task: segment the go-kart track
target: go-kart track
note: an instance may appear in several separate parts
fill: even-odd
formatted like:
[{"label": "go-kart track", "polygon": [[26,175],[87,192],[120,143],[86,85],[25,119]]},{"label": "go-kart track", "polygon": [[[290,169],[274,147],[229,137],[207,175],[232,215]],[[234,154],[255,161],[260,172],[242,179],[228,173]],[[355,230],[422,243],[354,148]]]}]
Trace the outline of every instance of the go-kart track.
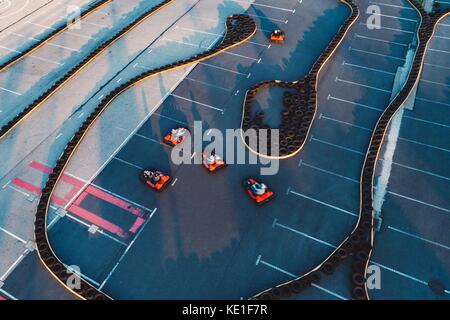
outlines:
[{"label": "go-kart track", "polygon": [[[43,44],[0,72],[0,126],[4,126],[40,97],[42,102],[0,139],[0,299],[65,299],[88,298],[137,299],[245,299],[256,298],[311,299],[355,299],[354,264],[348,259],[342,261],[330,276],[322,271],[320,279],[299,290],[270,289],[314,271],[351,234],[360,219],[360,183],[367,150],[373,145],[372,135],[381,116],[405,85],[418,43],[417,37],[423,16],[408,0],[354,0],[359,13],[318,75],[316,113],[305,144],[298,153],[281,161],[277,175],[260,177],[276,195],[262,206],[256,206],[242,185],[246,177],[259,177],[261,165],[230,165],[210,174],[203,165],[175,165],[171,159],[172,147],[162,142],[168,131],[181,126],[194,131],[194,121],[201,121],[206,134],[212,127],[222,131],[240,128],[246,91],[262,81],[277,79],[288,82],[304,78],[352,13],[347,2],[334,0],[173,0],[142,18],[142,14],[161,4],[162,0],[111,0],[81,18],[79,29],[66,28],[50,39],[46,31],[58,28],[67,16],[66,5],[78,5],[87,11],[99,1],[51,0],[24,3],[20,13],[6,2],[0,1],[0,17],[8,15],[8,21],[0,20],[0,65],[19,52],[25,52],[40,38]],[[368,263],[381,269],[381,288],[367,291],[369,299],[450,299],[450,165],[450,17],[442,15],[427,46],[417,83],[401,109],[391,116],[376,164],[373,191],[373,247]],[[38,232],[44,232],[55,256],[66,266],[79,266],[83,280],[105,296],[70,291],[54,278],[59,277],[43,255]],[[282,102],[280,91],[264,88],[256,95],[256,111],[264,111],[270,123],[278,123]],[[257,31],[230,43],[225,37],[227,18],[243,14],[256,23]],[[172,179],[163,192],[154,191],[139,178],[144,169],[156,168]],[[71,155],[57,180],[51,168],[61,163],[67,145],[86,121],[92,122]],[[380,7],[381,29],[368,29],[369,5]],[[40,96],[80,62],[83,66],[50,94]],[[119,32],[120,36],[86,62],[84,58]],[[283,43],[269,42],[274,29],[282,29],[286,37]],[[38,227],[42,211],[46,214],[47,230]],[[89,116],[99,106],[106,107],[97,119]],[[448,12],[449,2],[436,1]],[[147,71],[153,77],[136,78]]]}]

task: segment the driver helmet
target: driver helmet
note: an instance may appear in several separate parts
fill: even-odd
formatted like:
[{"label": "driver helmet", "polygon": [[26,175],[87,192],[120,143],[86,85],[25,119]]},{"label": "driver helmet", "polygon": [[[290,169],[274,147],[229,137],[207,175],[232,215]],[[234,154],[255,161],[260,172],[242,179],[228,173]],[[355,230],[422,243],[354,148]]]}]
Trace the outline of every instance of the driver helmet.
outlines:
[{"label": "driver helmet", "polygon": [[258,195],[262,195],[266,192],[267,186],[263,183],[255,183],[252,187],[253,191]]}]

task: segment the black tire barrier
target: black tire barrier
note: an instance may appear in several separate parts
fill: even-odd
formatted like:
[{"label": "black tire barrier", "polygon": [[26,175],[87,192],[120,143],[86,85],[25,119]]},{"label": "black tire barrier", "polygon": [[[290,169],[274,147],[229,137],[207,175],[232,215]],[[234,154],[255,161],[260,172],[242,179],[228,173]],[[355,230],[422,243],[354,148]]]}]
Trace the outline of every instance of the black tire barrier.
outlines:
[{"label": "black tire barrier", "polygon": [[[155,75],[164,70],[170,69],[169,65],[151,70],[145,72],[113,90],[102,99],[94,110],[86,119],[68,143],[64,151],[58,160],[43,189],[35,215],[35,227],[34,231],[38,254],[44,264],[54,277],[58,279],[63,286],[67,289],[69,288],[65,285],[67,278],[67,272],[64,265],[53,252],[47,237],[45,221],[48,214],[48,208],[50,204],[50,200],[57,183],[62,174],[65,167],[81,142],[83,136],[97,118],[117,96],[143,78]],[[242,34],[243,40],[237,41],[228,36],[232,29],[227,28],[225,36],[220,45],[212,49],[206,51],[201,59],[205,59],[217,54],[226,49],[240,44],[253,36],[256,31],[256,24],[250,17],[242,15],[237,16],[236,28],[243,25],[249,27],[244,30],[249,30]],[[82,279],[80,279],[81,285],[81,289],[70,289],[70,290],[83,299],[92,300],[107,300],[112,299]],[[276,298],[277,294],[282,292],[284,293],[288,291],[275,288],[271,294]],[[194,62],[191,58],[177,63],[187,65]],[[233,18],[227,18],[227,26],[231,24]],[[173,0],[167,0],[162,3],[167,3]]]},{"label": "black tire barrier", "polygon": [[353,288],[352,293],[354,299],[357,300],[367,300],[366,292],[364,286],[357,286]]},{"label": "black tire barrier", "polygon": [[335,270],[335,267],[333,263],[329,262],[325,262],[321,267],[320,269],[324,274],[329,275],[333,274]]},{"label": "black tire barrier", "polygon": [[[341,41],[350,27],[359,15],[358,7],[354,6],[352,0],[344,0],[342,1],[352,8],[352,13],[341,27],[337,34],[331,41],[314,63],[307,76],[302,79],[296,81],[290,82],[271,80],[263,81],[253,86],[248,90],[243,104],[244,108],[243,113],[245,113],[248,101],[254,99],[259,90],[276,86],[283,88],[295,89],[295,92],[287,91],[284,92],[282,101],[284,108],[282,112],[281,124],[278,129],[280,130],[288,124],[295,124],[295,127],[301,126],[307,130],[302,132],[302,142],[293,140],[287,145],[283,142],[283,148],[278,155],[267,152],[261,156],[278,157],[286,157],[294,154],[300,151],[303,147],[306,141],[307,135],[312,126],[317,105],[317,91],[316,93],[317,78],[319,71]],[[301,118],[301,121],[294,121],[290,114],[293,110],[290,106],[297,106],[305,109],[298,109],[294,111],[295,116]],[[245,130],[249,127],[249,122],[241,120],[241,129]],[[260,124],[261,118],[256,117],[250,120],[250,124],[256,123]],[[304,113],[307,109],[309,113]]]},{"label": "black tire barrier", "polygon": [[355,286],[362,287],[364,286],[366,281],[363,275],[364,274],[358,273],[354,273],[352,276],[352,282]]},{"label": "black tire barrier", "polygon": [[[44,101],[55,92],[72,76],[87,64],[101,51],[112,44],[129,30],[137,25],[142,21],[150,16],[162,7],[168,4],[175,0],[163,0],[162,2],[154,6],[142,14],[127,26],[123,28],[112,37],[105,41],[88,54],[88,58],[79,63],[60,78],[55,81],[51,87],[31,104],[23,109],[28,111],[19,117],[16,117],[5,125],[0,128],[0,140],[4,137],[23,119],[30,113],[34,111],[36,106]],[[101,0],[95,8],[97,8],[101,5],[110,1],[111,0]],[[95,9],[93,8],[86,11],[85,15],[93,11]],[[22,58],[22,56],[16,59],[15,61]],[[5,67],[0,67],[0,71]],[[42,42],[45,43],[48,39]],[[29,50],[26,54],[30,52]],[[12,63],[7,64],[11,65]]]}]

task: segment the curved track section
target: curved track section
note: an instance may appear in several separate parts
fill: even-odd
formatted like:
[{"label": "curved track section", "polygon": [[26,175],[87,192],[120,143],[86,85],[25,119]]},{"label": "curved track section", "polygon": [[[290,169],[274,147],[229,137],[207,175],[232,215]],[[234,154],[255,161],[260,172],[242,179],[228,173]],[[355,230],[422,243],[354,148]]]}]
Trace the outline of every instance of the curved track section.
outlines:
[{"label": "curved track section", "polygon": [[[61,26],[55,29],[50,33],[39,41],[35,43],[26,50],[23,51],[10,58],[9,60],[0,65],[0,72],[2,72],[16,63],[42,46],[47,42],[59,35],[63,32],[67,30],[72,24],[62,24]],[[100,0],[91,6],[87,9],[81,12],[79,19],[81,19],[89,15],[114,0]]]},{"label": "curved track section", "polygon": [[[279,80],[271,80],[258,83],[252,87],[247,91],[244,99],[241,126],[243,131],[250,129],[267,129],[267,150],[255,150],[245,140],[241,130],[241,139],[248,149],[254,153],[262,157],[272,159],[285,159],[294,156],[302,150],[305,144],[316,115],[317,105],[317,80],[320,72],[332,56],[343,40],[347,32],[355,22],[359,15],[359,10],[352,0],[338,0],[351,8],[351,14],[341,27],[336,35],[311,68],[307,76],[302,79],[291,82],[287,82]],[[270,150],[271,142],[271,128],[263,123],[264,119],[264,112],[258,112],[252,119],[252,105],[258,92],[264,88],[269,88],[274,86],[294,90],[294,92],[285,91],[283,97],[283,103],[282,120],[279,129],[279,150],[278,154],[273,154],[274,150]]]},{"label": "curved track section", "polygon": [[373,197],[374,179],[376,165],[390,122],[402,106],[419,80],[424,60],[424,55],[438,23],[446,16],[450,14],[450,10],[443,12],[427,14],[419,2],[412,0],[407,0],[420,15],[420,24],[417,34],[418,43],[411,70],[406,82],[400,91],[387,107],[379,119],[373,132],[366,154],[360,180],[360,209],[357,223],[352,232],[347,237],[321,264],[302,276],[292,281],[287,282],[258,294],[251,299],[275,299],[286,298],[293,294],[297,294],[314,283],[318,283],[323,275],[331,275],[343,260],[350,257],[352,269],[351,281],[353,298],[359,300],[368,300],[369,296],[366,284],[367,269],[373,249],[374,237]]},{"label": "curved track section", "polygon": [[66,283],[70,275],[66,267],[58,258],[53,251],[47,236],[47,222],[48,210],[53,192],[65,168],[89,129],[102,113],[117,97],[130,88],[150,77],[159,74],[202,61],[208,59],[221,53],[226,50],[239,45],[251,38],[256,32],[256,25],[250,17],[243,15],[234,15],[227,18],[226,26],[226,33],[222,41],[217,47],[204,52],[186,60],[181,60],[175,63],[151,70],[145,72],[140,75],[133,78],[119,86],[107,95],[99,104],[74,135],[67,145],[57,162],[43,190],[36,213],[35,228],[35,239],[40,259],[51,274],[66,288],[82,299],[93,300],[100,300],[111,299],[107,295],[95,288],[85,281],[81,279],[81,287],[78,289],[69,288]]},{"label": "curved track section", "polygon": [[[98,56],[102,53],[109,47],[146,19],[174,1],[175,0],[164,0],[157,5],[151,8],[142,14],[135,20],[123,28],[109,39],[105,41],[94,50],[87,55],[86,58],[71,69],[63,76],[59,79],[47,90],[43,93],[35,100],[4,126],[0,128],[0,139],[4,138],[9,133],[22,121],[31,113],[40,106],[56,92],[59,88],[63,86]],[[113,0],[108,0],[108,2]]]}]

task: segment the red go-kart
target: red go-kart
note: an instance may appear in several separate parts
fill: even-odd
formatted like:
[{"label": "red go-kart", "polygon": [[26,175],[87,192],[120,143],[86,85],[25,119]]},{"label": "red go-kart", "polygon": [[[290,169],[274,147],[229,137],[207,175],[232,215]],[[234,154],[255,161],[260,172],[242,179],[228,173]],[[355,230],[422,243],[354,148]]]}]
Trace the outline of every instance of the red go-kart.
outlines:
[{"label": "red go-kart", "polygon": [[271,42],[275,42],[282,43],[285,41],[285,34],[282,30],[278,29],[275,29],[271,34],[270,38]]},{"label": "red go-kart", "polygon": [[218,171],[218,170],[226,167],[227,165],[224,160],[223,160],[218,156],[214,153],[207,155],[205,152],[203,155],[203,160],[202,162],[204,167],[210,172],[214,172]]},{"label": "red go-kart", "polygon": [[141,172],[140,177],[143,182],[148,186],[155,190],[160,191],[161,191],[167,187],[171,180],[171,176],[163,174],[162,172],[154,169],[146,169]]},{"label": "red go-kart", "polygon": [[272,200],[275,196],[274,192],[269,189],[265,184],[254,178],[249,178],[244,181],[244,186],[250,198],[258,205],[262,205]]},{"label": "red go-kart", "polygon": [[173,129],[164,137],[163,142],[173,147],[183,142],[188,135],[189,133],[188,129],[187,129],[183,127],[178,127],[180,128]]}]

